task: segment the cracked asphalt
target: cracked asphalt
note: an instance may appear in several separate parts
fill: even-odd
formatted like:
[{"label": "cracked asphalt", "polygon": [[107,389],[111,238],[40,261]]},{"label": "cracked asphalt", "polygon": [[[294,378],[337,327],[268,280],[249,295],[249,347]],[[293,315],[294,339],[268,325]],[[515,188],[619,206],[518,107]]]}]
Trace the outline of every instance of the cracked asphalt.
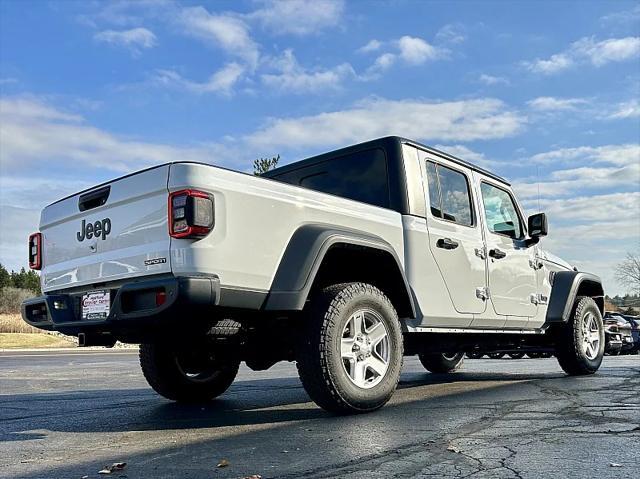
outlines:
[{"label": "cracked asphalt", "polygon": [[[0,353],[0,478],[98,478],[101,467],[114,462],[127,462],[127,467],[111,477],[144,478],[242,478],[256,473],[265,478],[591,478],[640,478],[640,356],[606,357],[600,371],[595,376],[572,378],[564,375],[554,359],[522,360],[467,360],[460,373],[439,375],[426,373],[415,358],[406,358],[400,387],[387,407],[372,414],[345,417],[334,417],[312,404],[297,378],[294,364],[281,363],[266,372],[253,372],[243,367],[234,385],[221,398],[205,406],[181,406],[162,399],[149,389],[138,367],[136,351],[76,351],[70,352]],[[216,468],[221,459],[229,460],[229,467]]]}]

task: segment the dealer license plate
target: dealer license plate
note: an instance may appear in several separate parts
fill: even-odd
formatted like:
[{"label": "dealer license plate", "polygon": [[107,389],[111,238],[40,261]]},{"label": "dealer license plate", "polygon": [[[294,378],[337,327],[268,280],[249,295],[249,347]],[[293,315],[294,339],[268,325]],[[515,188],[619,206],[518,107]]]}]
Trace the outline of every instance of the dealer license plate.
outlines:
[{"label": "dealer license plate", "polygon": [[85,320],[106,319],[108,317],[110,310],[110,291],[106,290],[101,291],[94,291],[83,294],[81,303],[82,319]]}]

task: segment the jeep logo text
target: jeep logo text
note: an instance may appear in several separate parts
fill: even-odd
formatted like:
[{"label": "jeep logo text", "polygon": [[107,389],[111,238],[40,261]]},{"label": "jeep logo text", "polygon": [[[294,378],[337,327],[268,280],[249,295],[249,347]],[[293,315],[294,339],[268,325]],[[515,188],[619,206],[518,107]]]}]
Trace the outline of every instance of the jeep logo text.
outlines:
[{"label": "jeep logo text", "polygon": [[85,240],[83,239],[100,238],[104,241],[109,234],[111,230],[111,222],[109,218],[104,219],[93,223],[87,223],[83,219],[80,230],[77,234],[77,239],[80,243]]}]

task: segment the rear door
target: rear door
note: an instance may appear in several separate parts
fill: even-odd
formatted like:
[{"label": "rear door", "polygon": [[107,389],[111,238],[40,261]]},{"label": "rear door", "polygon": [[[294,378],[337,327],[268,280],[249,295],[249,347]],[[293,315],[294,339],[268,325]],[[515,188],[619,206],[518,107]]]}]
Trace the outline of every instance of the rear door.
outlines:
[{"label": "rear door", "polygon": [[535,248],[526,246],[526,233],[522,215],[513,195],[507,187],[489,178],[481,178],[479,187],[486,231],[486,245],[488,256],[488,283],[491,300],[496,312],[500,315],[516,317],[534,317],[538,309],[536,303],[537,283],[535,264]]},{"label": "rear door", "polygon": [[84,193],[74,195],[46,207],[42,212],[40,230],[43,236],[43,266],[42,273],[45,292],[53,290],[147,275],[171,272],[169,249],[170,243],[167,226],[167,209],[169,165],[163,165],[115,180]]},{"label": "rear door", "polygon": [[426,157],[426,170],[429,205],[427,213],[427,223],[429,235],[429,248],[435,260],[456,311],[460,313],[482,313],[486,307],[486,303],[480,295],[486,286],[486,261],[483,254],[483,241],[482,232],[477,219],[477,204],[473,194],[471,172],[464,168],[440,158]]}]

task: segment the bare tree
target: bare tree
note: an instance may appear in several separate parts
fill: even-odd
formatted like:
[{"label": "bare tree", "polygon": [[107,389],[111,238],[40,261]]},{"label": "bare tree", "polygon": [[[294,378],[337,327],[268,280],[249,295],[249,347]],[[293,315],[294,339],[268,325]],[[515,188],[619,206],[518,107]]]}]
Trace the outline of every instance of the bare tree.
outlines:
[{"label": "bare tree", "polygon": [[640,253],[627,253],[626,259],[617,265],[615,271],[615,276],[617,281],[632,292],[636,293],[640,293]]},{"label": "bare tree", "polygon": [[268,158],[262,158],[254,160],[253,166],[254,168],[254,175],[258,176],[263,174],[272,169],[276,168],[277,165],[280,159],[279,153],[276,157]]}]

